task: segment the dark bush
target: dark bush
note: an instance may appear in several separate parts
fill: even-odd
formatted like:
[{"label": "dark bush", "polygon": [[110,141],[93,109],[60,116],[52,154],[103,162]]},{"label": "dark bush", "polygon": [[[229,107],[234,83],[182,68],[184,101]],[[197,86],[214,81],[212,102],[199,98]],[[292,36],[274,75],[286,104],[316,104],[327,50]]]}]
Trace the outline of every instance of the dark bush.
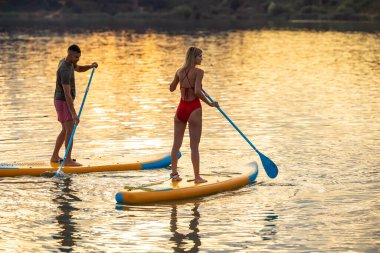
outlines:
[{"label": "dark bush", "polygon": [[288,8],[284,5],[275,3],[271,1],[268,7],[267,13],[272,16],[276,16],[284,14],[288,14],[289,12],[289,8]]},{"label": "dark bush", "polygon": [[147,7],[154,10],[159,10],[164,9],[168,7],[168,0],[140,0],[139,3],[139,5],[143,7]]},{"label": "dark bush", "polygon": [[192,8],[190,6],[186,5],[181,5],[176,7],[170,12],[175,16],[177,16],[185,19],[189,19],[191,16],[192,12]]},{"label": "dark bush", "polygon": [[230,4],[230,8],[234,11],[236,11],[241,5],[240,0],[232,0]]},{"label": "dark bush", "polygon": [[299,13],[304,14],[309,14],[316,13],[318,14],[327,12],[324,10],[326,9],[320,8],[322,7],[311,5],[307,5],[309,6],[305,6],[300,9]]}]

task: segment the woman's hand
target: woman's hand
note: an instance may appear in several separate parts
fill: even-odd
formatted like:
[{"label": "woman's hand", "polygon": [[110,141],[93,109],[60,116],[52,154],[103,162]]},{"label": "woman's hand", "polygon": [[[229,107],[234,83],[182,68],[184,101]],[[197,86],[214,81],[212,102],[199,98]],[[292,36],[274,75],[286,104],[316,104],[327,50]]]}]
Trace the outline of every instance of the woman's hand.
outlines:
[{"label": "woman's hand", "polygon": [[211,105],[209,106],[214,107],[219,107],[219,103],[216,101],[213,102],[209,104]]}]

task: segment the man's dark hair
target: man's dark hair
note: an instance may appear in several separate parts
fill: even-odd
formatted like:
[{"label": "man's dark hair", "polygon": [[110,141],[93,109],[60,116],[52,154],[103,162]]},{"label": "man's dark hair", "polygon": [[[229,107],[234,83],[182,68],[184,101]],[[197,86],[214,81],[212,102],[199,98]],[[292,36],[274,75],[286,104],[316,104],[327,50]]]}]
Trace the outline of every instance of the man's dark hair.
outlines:
[{"label": "man's dark hair", "polygon": [[80,46],[78,46],[74,44],[72,45],[68,48],[68,51],[73,51],[74,52],[81,53],[81,51],[79,47]]}]

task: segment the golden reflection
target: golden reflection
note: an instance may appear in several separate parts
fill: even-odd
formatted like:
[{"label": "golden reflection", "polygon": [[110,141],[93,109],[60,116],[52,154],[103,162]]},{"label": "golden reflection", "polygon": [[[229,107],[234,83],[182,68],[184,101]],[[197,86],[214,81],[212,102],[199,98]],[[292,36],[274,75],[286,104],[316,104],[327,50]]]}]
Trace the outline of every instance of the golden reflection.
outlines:
[{"label": "golden reflection", "polygon": [[[258,186],[255,205],[239,196],[234,199],[244,208],[257,208],[260,214],[268,210],[266,228],[253,230],[258,240],[276,240],[280,243],[298,245],[305,237],[301,224],[314,228],[315,238],[320,236],[322,240],[307,241],[306,246],[327,251],[334,250],[330,243],[341,233],[343,242],[360,242],[354,250],[367,252],[376,240],[373,236],[379,226],[374,214],[365,220],[357,220],[363,213],[372,214],[379,202],[372,199],[377,195],[379,158],[380,80],[379,63],[380,41],[377,33],[356,32],[263,30],[241,30],[224,32],[175,34],[153,33],[138,34],[130,31],[64,33],[47,31],[26,33],[15,31],[0,33],[0,49],[3,53],[0,59],[0,150],[2,163],[46,161],[50,158],[56,135],[59,129],[53,104],[55,78],[58,61],[65,56],[67,47],[75,41],[82,49],[81,65],[97,60],[99,67],[94,75],[76,135],[73,153],[77,159],[100,157],[105,164],[115,163],[114,157],[139,153],[150,154],[167,151],[171,149],[173,129],[172,121],[179,98],[178,91],[170,94],[168,87],[176,68],[182,64],[186,48],[194,45],[203,49],[204,86],[207,91],[219,102],[226,113],[261,151],[273,159],[284,172],[268,187]],[[219,168],[232,173],[241,169],[235,163],[239,159],[253,160],[253,152],[218,112],[204,106],[204,125],[201,145],[203,174]],[[58,205],[57,221],[59,225],[54,241],[70,249],[77,245],[77,229],[72,215],[74,210],[82,216],[98,216],[94,210],[78,210],[72,205],[78,200],[70,190],[71,180],[56,186],[63,190],[52,201]],[[166,228],[177,248],[191,247],[199,248],[197,235],[199,218],[197,207],[193,212],[194,230],[183,233],[178,232],[178,206],[172,210],[172,228]],[[292,182],[300,192],[317,189],[329,189],[333,191],[315,195],[306,200],[288,198],[289,192],[284,192],[278,182]],[[75,104],[78,109],[90,74],[76,73],[77,93]],[[96,191],[109,193],[111,184],[104,184],[104,178],[88,175],[88,185],[98,182]],[[129,233],[135,242],[150,237],[158,242],[163,239],[147,233],[142,236],[132,229]],[[293,218],[280,223],[290,229],[279,236],[277,216]],[[111,203],[114,197],[110,194],[106,196],[94,195],[94,203]],[[191,155],[183,155],[182,170],[191,173]],[[20,239],[19,228],[13,227],[3,233],[10,237]],[[320,224],[329,217],[335,217],[338,212],[339,218],[338,225]],[[201,228],[203,234],[218,229],[222,224],[213,224]],[[4,203],[14,203],[14,195],[5,189]],[[248,224],[240,235],[251,239],[252,225]],[[245,225],[245,219],[240,219],[230,229],[235,231]],[[319,212],[320,204],[327,201],[333,208]],[[187,137],[181,151],[185,154],[191,153]],[[106,227],[99,228],[102,235],[113,234],[112,228]],[[25,224],[31,221],[19,220],[18,226],[31,230]],[[24,205],[25,212],[33,212],[40,209]],[[224,238],[219,236],[216,246],[225,246]],[[272,249],[268,245],[254,248],[263,251]],[[8,224],[18,217],[4,219],[4,224]],[[234,218],[232,214],[226,213],[226,220]],[[219,219],[215,214],[210,213],[210,219]],[[15,191],[22,189],[17,184],[13,184]],[[240,241],[233,233],[229,238]],[[222,209],[220,200],[214,204]],[[251,220],[255,220],[255,214],[250,214]],[[362,210],[355,209],[359,202]],[[147,221],[143,213],[141,222]],[[158,226],[168,225],[166,221]],[[49,238],[41,243],[49,243]]]},{"label": "golden reflection", "polygon": [[[243,31],[209,34],[173,35],[154,33],[137,34],[127,31],[115,31],[71,34],[59,33],[26,35],[19,33],[1,34],[0,48],[6,53],[0,60],[0,101],[2,105],[0,116],[2,126],[0,135],[10,149],[6,156],[11,161],[19,159],[23,150],[31,150],[30,143],[41,139],[39,155],[49,157],[51,150],[51,143],[56,130],[55,123],[56,117],[52,102],[57,64],[60,58],[64,57],[68,46],[74,41],[83,49],[80,65],[97,60],[100,65],[95,74],[82,116],[82,123],[75,140],[85,143],[96,135],[99,140],[125,140],[126,148],[149,149],[151,142],[127,143],[132,135],[154,140],[158,135],[165,136],[165,140],[155,141],[154,149],[168,149],[171,142],[172,120],[179,98],[178,93],[170,94],[167,87],[177,67],[182,64],[186,47],[195,44],[204,50],[205,85],[214,98],[220,101],[227,114],[246,132],[253,132],[257,135],[265,134],[267,138],[261,139],[259,147],[273,146],[277,140],[273,139],[273,135],[286,136],[289,130],[280,126],[297,121],[297,125],[306,125],[315,120],[320,120],[322,125],[335,126],[330,130],[326,127],[324,135],[332,135],[336,132],[337,115],[350,122],[364,117],[362,107],[370,120],[376,118],[380,102],[376,86],[380,76],[377,70],[379,44],[376,35],[355,33],[284,31]],[[225,122],[213,110],[204,107],[205,129],[211,128],[207,135],[219,144],[228,140],[219,138]],[[78,96],[75,105],[79,107],[90,74],[76,73]],[[31,138],[29,142],[12,144],[21,135],[20,139]],[[41,52],[38,46],[42,42],[48,50]],[[233,130],[228,128],[224,136],[239,137],[230,134]],[[32,129],[23,127],[25,121],[33,124]],[[268,126],[277,130],[267,135]],[[83,149],[90,150],[95,146],[84,145]],[[310,116],[315,111],[317,119]],[[258,124],[253,128],[252,121]],[[344,123],[343,128],[351,126]],[[101,127],[107,126],[107,132]],[[368,96],[373,100],[368,103]]]}]

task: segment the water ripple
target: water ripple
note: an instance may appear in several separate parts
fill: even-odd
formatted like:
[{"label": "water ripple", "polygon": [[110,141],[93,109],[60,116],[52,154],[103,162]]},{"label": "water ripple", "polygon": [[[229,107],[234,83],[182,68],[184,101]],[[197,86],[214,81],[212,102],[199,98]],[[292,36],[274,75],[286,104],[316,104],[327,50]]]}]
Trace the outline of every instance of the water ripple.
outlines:
[{"label": "water ripple", "polygon": [[[267,178],[257,155],[241,137],[216,110],[203,105],[203,132],[201,144],[201,173],[231,175],[241,172],[244,164],[255,160],[259,162],[260,170],[257,184],[234,191],[192,200],[143,206],[115,205],[114,194],[126,185],[141,185],[168,180],[168,170],[84,174],[71,176],[62,180],[26,177],[0,179],[1,202],[0,221],[0,251],[11,252],[121,252],[377,252],[379,248],[379,179],[380,155],[379,38],[378,34],[274,30],[255,31],[201,32],[193,34],[171,34],[151,32],[140,34],[129,31],[87,31],[73,34],[45,31],[0,33],[0,51],[6,52],[0,60],[0,163],[42,162],[50,158],[56,136],[60,130],[52,102],[57,63],[64,56],[67,45],[74,41],[82,47],[83,54],[79,63],[99,62],[76,135],[73,153],[79,160],[92,160],[110,164],[122,162],[138,155],[169,151],[172,143],[174,113],[179,99],[178,91],[170,93],[167,85],[182,62],[186,48],[195,44],[203,49],[204,87],[259,150],[275,161],[280,170],[278,178],[272,181]],[[186,131],[179,168],[181,175],[192,177],[189,141]],[[76,73],[77,92],[76,107],[80,104],[89,77],[87,73]],[[39,52],[41,43],[49,50]]]}]

